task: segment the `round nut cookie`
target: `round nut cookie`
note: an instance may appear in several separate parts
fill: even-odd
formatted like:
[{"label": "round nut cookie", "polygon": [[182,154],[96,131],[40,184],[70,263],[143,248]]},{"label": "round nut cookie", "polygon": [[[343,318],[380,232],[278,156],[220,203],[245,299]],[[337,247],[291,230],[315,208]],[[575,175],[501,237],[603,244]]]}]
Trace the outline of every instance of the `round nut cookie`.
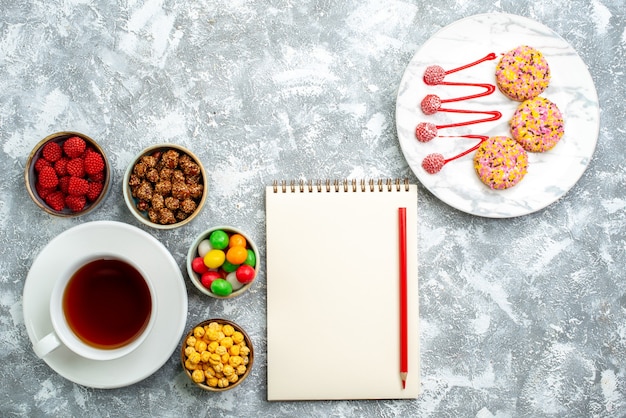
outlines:
[{"label": "round nut cookie", "polygon": [[553,148],[559,141],[564,133],[564,123],[562,114],[556,104],[543,97],[539,96],[531,99],[526,100],[519,105],[509,123],[513,138],[528,152],[544,152]]},{"label": "round nut cookie", "polygon": [[503,54],[497,65],[495,73],[496,83],[501,92],[509,98],[516,101],[523,101],[540,95],[548,86],[550,79],[550,69],[547,61],[542,53],[536,49],[529,46],[519,46]]},{"label": "round nut cookie", "polygon": [[512,138],[505,136],[494,136],[482,142],[478,148],[474,156],[474,167],[477,174],[482,182],[492,189],[500,190],[512,187],[521,181],[527,172],[528,162],[528,155],[525,149]]}]

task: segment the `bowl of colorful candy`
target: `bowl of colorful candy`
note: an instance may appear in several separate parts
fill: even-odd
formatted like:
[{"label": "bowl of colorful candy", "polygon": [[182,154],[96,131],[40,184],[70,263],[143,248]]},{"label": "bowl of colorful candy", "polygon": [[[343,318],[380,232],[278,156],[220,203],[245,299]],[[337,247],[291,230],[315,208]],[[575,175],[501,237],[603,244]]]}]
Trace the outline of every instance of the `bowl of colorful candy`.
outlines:
[{"label": "bowl of colorful candy", "polygon": [[123,193],[126,204],[133,216],[144,224],[159,229],[170,229],[179,227],[188,223],[198,215],[205,202],[207,194],[207,177],[204,169],[198,158],[190,151],[181,146],[174,144],[160,144],[146,148],[137,155],[126,170],[123,182]]},{"label": "bowl of colorful candy", "polygon": [[260,262],[260,256],[256,245],[250,237],[239,229],[229,226],[218,226],[207,230],[198,235],[190,246],[187,256],[187,269],[190,280],[204,294],[218,298],[230,298],[240,295],[249,289],[258,274]]},{"label": "bowl of colorful candy", "polygon": [[35,204],[49,214],[62,217],[73,217],[86,214],[95,209],[104,199],[108,190],[111,179],[111,172],[106,154],[97,142],[86,135],[77,132],[65,131],[52,134],[40,141],[33,149],[28,157],[25,167],[25,179],[27,191]]},{"label": "bowl of colorful candy", "polygon": [[181,345],[181,362],[186,375],[199,387],[205,390],[218,392],[231,389],[239,385],[249,374],[253,365],[254,353],[251,340],[247,333],[238,325],[232,321],[217,318],[204,321],[196,325],[186,334]]}]

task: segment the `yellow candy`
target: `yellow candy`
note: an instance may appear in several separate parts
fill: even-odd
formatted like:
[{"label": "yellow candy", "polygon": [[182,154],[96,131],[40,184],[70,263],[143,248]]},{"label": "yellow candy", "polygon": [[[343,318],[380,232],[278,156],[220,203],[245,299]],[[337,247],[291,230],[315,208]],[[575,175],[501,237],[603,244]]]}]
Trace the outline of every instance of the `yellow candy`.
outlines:
[{"label": "yellow candy", "polygon": [[218,383],[218,379],[216,377],[212,377],[207,380],[207,385],[211,387],[217,387]]},{"label": "yellow candy", "polygon": [[207,346],[207,350],[212,353],[214,353],[219,346],[219,343],[216,341],[211,341]]},{"label": "yellow candy", "polygon": [[220,341],[220,345],[226,348],[230,348],[233,344],[233,339],[230,337],[225,337],[221,340]]},{"label": "yellow candy", "polygon": [[185,352],[185,356],[189,357],[190,355],[196,351],[194,347],[190,346],[187,346],[184,351]]},{"label": "yellow candy", "polygon": [[210,330],[220,331],[222,330],[222,326],[220,323],[216,322],[210,322],[208,326]]},{"label": "yellow candy", "polygon": [[185,362],[185,368],[188,370],[195,370],[198,368],[198,364],[196,364],[192,363],[188,358]]},{"label": "yellow candy", "polygon": [[201,352],[206,351],[207,347],[207,346],[206,342],[200,340],[196,342],[195,349],[197,352]]},{"label": "yellow candy", "polygon": [[204,382],[205,378],[203,371],[199,370],[194,370],[192,373],[192,380],[197,383],[201,383]]},{"label": "yellow candy", "polygon": [[229,365],[230,365],[233,367],[238,367],[238,366],[243,364],[243,358],[240,356],[230,356],[229,360],[228,358]]},{"label": "yellow candy", "polygon": [[193,364],[197,364],[201,361],[201,357],[200,353],[197,352],[193,352],[188,358],[189,361]]},{"label": "yellow candy", "polygon": [[225,254],[222,250],[212,249],[205,256],[203,260],[205,265],[209,268],[215,269],[221,267],[224,262],[226,258]]},{"label": "yellow candy", "polygon": [[228,377],[235,373],[235,372],[234,368],[230,365],[225,365],[223,369],[223,372],[224,376]]},{"label": "yellow candy", "polygon": [[197,338],[201,338],[204,336],[205,332],[204,328],[199,326],[193,329],[193,335]]},{"label": "yellow candy", "polygon": [[239,332],[240,331],[235,331],[232,335],[232,339],[234,343],[238,344],[244,341],[244,337],[243,333]]},{"label": "yellow candy", "polygon": [[227,324],[222,327],[222,331],[224,334],[224,335],[228,337],[233,335],[235,331],[234,327],[232,325],[228,324]]},{"label": "yellow candy", "polygon": [[238,365],[236,369],[236,374],[239,375],[243,375],[246,371],[247,369],[245,365]]},{"label": "yellow candy", "polygon": [[186,343],[189,346],[195,346],[197,340],[196,339],[193,335],[187,338]]},{"label": "yellow candy", "polygon": [[238,345],[233,345],[229,350],[229,354],[232,356],[238,356],[240,353],[240,346]]},{"label": "yellow candy", "polygon": [[208,363],[214,366],[221,363],[221,356],[217,354],[213,353],[214,354],[211,354]]},{"label": "yellow candy", "polygon": [[227,378],[230,383],[234,383],[238,381],[239,377],[237,374],[233,373],[232,375],[228,376],[227,377]]},{"label": "yellow candy", "polygon": [[208,351],[204,351],[200,353],[201,358],[201,362],[206,363],[208,363],[211,355],[212,354]]}]

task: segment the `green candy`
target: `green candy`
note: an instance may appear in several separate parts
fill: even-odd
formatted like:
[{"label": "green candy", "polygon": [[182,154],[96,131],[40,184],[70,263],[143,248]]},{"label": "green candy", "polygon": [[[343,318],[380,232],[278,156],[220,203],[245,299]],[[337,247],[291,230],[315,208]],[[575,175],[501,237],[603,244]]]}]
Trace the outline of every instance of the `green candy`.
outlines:
[{"label": "green candy", "polygon": [[227,233],[221,230],[214,230],[210,235],[209,240],[213,249],[217,249],[221,250],[225,249],[228,245],[229,241],[229,237]]},{"label": "green candy", "polygon": [[233,264],[226,260],[222,265],[221,268],[228,273],[235,271],[240,266],[238,265]]},{"label": "green candy", "polygon": [[254,267],[256,263],[256,257],[254,251],[251,249],[247,249],[247,257],[245,261],[244,260],[244,264]]},{"label": "green candy", "polygon": [[227,296],[231,294],[233,289],[232,288],[232,284],[224,279],[220,278],[213,281],[211,285],[211,290],[215,295],[220,296]]}]

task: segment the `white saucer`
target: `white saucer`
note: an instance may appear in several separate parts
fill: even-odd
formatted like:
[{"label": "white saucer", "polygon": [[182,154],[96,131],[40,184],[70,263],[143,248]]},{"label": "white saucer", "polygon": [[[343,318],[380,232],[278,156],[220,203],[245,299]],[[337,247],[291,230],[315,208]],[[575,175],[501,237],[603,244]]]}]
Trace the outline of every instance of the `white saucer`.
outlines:
[{"label": "white saucer", "polygon": [[66,379],[81,385],[97,388],[115,388],[130,385],[142,380],[154,373],[168,360],[179,343],[185,328],[188,304],[186,288],[180,269],[170,253],[160,242],[146,232],[128,224],[111,221],[99,221],[81,224],[62,233],[50,241],[34,261],[27,276],[23,296],[24,320],[31,343],[53,331],[49,311],[49,301],[56,278],[69,260],[68,256],[75,257],[103,251],[128,257],[138,264],[145,272],[155,278],[158,308],[156,321],[152,330],[140,347],[125,357],[108,361],[96,361],[80,357],[63,346],[48,355],[44,360],[50,367]]},{"label": "white saucer", "polygon": [[[409,165],[422,184],[437,198],[455,208],[473,215],[495,218],[506,218],[524,215],[543,209],[563,196],[575,185],[586,169],[594,153],[599,133],[599,103],[593,80],[585,64],[571,46],[555,32],[538,22],[519,16],[497,13],[468,16],[436,32],[416,53],[408,65],[399,86],[396,107],[397,132],[403,153]],[[491,190],[480,181],[473,168],[473,153],[448,164],[437,174],[428,174],[421,166],[423,160],[429,153],[439,153],[449,158],[469,148],[478,142],[470,139],[438,137],[427,143],[416,141],[415,129],[419,122],[430,122],[437,125],[474,119],[444,112],[429,116],[423,115],[419,104],[426,94],[437,94],[443,99],[477,93],[476,88],[465,90],[442,85],[428,87],[423,80],[424,71],[430,65],[439,65],[448,70],[473,62],[492,52],[501,54],[520,45],[530,45],[543,52],[550,66],[552,77],[549,86],[542,95],[557,104],[563,113],[565,122],[565,134],[553,149],[544,153],[530,153],[528,173],[518,185],[506,190]],[[490,136],[503,135],[510,136],[508,123],[519,103],[512,101],[496,90],[491,96],[447,106],[481,111],[500,110],[503,117],[498,121],[441,130],[440,135],[461,135],[474,134]],[[495,84],[495,61],[487,61],[449,76],[448,81]]]}]

